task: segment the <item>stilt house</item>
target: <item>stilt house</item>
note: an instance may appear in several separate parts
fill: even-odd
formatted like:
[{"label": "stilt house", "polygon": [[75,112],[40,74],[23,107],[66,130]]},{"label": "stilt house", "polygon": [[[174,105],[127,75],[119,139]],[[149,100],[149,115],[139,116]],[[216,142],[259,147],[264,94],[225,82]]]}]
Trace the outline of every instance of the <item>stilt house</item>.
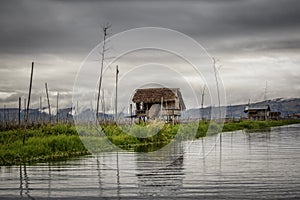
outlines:
[{"label": "stilt house", "polygon": [[168,121],[169,122],[171,121],[176,122],[181,115],[181,111],[185,110],[186,108],[179,88],[147,88],[145,89],[137,89],[134,95],[132,100],[136,105],[136,112],[135,110],[136,115],[139,119],[143,119],[144,121],[148,119],[156,119],[160,118]]},{"label": "stilt house", "polygon": [[270,108],[267,104],[266,106],[254,107],[248,107],[250,106],[245,107],[244,113],[248,113],[248,119],[253,120],[265,120],[269,119],[270,115]]}]

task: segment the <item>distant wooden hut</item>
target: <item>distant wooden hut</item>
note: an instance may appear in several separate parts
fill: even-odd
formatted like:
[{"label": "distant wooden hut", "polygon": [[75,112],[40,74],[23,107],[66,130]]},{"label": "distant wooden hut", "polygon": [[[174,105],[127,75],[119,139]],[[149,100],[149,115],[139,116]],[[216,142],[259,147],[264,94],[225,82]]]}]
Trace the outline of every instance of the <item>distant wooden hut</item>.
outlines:
[{"label": "distant wooden hut", "polygon": [[147,88],[145,89],[137,89],[134,95],[132,100],[136,105],[136,112],[135,110],[136,115],[139,119],[143,119],[144,121],[148,119],[156,119],[160,118],[164,119],[168,122],[172,121],[173,123],[177,121],[179,116],[181,116],[181,111],[185,110],[186,108],[179,88]]},{"label": "distant wooden hut", "polygon": [[274,112],[270,112],[270,119],[275,120],[279,120],[281,117],[281,112],[276,112],[278,111]]},{"label": "distant wooden hut", "polygon": [[294,113],[292,116],[292,118],[296,119],[300,119],[300,113]]},{"label": "distant wooden hut", "polygon": [[265,120],[269,119],[270,115],[270,109],[269,105],[265,105],[267,106],[251,107],[249,106],[245,107],[244,112],[248,114],[248,119],[253,120]]}]

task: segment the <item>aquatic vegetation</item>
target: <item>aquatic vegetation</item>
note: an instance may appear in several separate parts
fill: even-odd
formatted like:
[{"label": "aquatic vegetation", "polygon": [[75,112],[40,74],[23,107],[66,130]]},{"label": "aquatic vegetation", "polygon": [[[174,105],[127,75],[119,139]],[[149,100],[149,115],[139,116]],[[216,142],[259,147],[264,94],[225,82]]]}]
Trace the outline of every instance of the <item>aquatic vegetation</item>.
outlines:
[{"label": "aquatic vegetation", "polygon": [[22,143],[22,136],[23,130],[17,129],[8,131],[0,132],[0,144],[1,148],[0,155],[0,165],[8,165],[26,162],[48,161],[51,160],[64,159],[73,156],[88,154],[88,152],[82,143],[80,139],[77,134],[76,130],[74,126],[68,125],[59,124],[57,125],[49,125],[43,126],[37,129],[31,129],[27,130],[27,139],[24,145]]},{"label": "aquatic vegetation", "polygon": [[[135,125],[131,127],[121,127],[115,124],[108,124],[100,126],[98,131],[94,128],[83,126],[76,126],[68,124],[45,125],[27,130],[27,139],[24,145],[22,143],[23,129],[17,129],[0,132],[0,165],[8,165],[17,164],[25,162],[36,162],[65,159],[75,156],[106,151],[114,151],[118,148],[125,150],[143,152],[154,151],[173,141],[178,141],[191,140],[219,133],[240,130],[245,130],[249,132],[262,131],[268,131],[271,127],[299,123],[300,120],[293,120],[263,121],[252,121],[230,122],[222,124],[207,121],[184,123],[186,124],[162,124],[147,124]],[[86,148],[87,144],[89,147],[88,151]]]}]

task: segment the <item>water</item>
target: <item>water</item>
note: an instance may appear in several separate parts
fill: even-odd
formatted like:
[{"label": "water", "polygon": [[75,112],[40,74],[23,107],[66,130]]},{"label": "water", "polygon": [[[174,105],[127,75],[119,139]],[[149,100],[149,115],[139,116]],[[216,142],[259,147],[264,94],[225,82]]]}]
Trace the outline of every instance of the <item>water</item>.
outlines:
[{"label": "water", "polygon": [[98,199],[104,197],[115,199],[182,199],[191,198],[196,199],[200,198],[207,199],[300,199],[300,125],[292,125],[272,129],[271,132],[257,133],[246,133],[241,131],[230,133],[224,133],[220,136],[208,137],[202,140],[191,141],[169,146],[158,153],[144,154],[124,152],[112,153],[106,153],[96,156],[86,156],[66,161],[7,167],[0,167],[0,199],[6,198],[51,199]]}]

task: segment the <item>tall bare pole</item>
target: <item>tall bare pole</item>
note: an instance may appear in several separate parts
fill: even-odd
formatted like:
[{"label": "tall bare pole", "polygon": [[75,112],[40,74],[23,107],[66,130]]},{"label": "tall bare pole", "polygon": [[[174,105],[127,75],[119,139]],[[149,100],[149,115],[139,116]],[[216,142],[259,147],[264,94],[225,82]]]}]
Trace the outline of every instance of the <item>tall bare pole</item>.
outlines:
[{"label": "tall bare pole", "polygon": [[132,124],[132,117],[133,119],[132,114],[132,104],[130,104],[130,124]]},{"label": "tall bare pole", "polygon": [[204,98],[206,86],[204,85],[202,92],[201,99],[201,120],[205,119],[204,118],[204,107],[203,109],[204,102]]},{"label": "tall bare pole", "polygon": [[49,99],[48,88],[47,83],[45,83],[45,86],[47,98],[48,106],[49,118],[50,124],[51,122],[51,108]]},{"label": "tall bare pole", "polygon": [[29,108],[30,104],[31,92],[32,86],[33,72],[34,66],[34,62],[32,62],[31,73],[30,80],[29,91],[28,95],[27,108],[25,119],[24,133],[23,138],[23,144],[25,144],[26,136],[26,130],[28,119]]},{"label": "tall bare pole", "polygon": [[29,91],[28,96],[27,107],[26,116],[26,120],[28,120],[28,116],[30,104],[31,93],[32,85],[33,72],[34,66],[34,62],[32,62],[31,73],[30,80]]},{"label": "tall bare pole", "polygon": [[3,113],[4,117],[3,115],[4,120],[3,120],[5,127],[7,125],[6,114],[6,105],[4,105],[3,109]]},{"label": "tall bare pole", "polygon": [[25,115],[26,111],[26,98],[24,98],[24,104],[23,102],[24,106],[23,116],[23,120],[25,123],[25,117],[26,113]]},{"label": "tall bare pole", "polygon": [[162,120],[163,118],[163,97],[162,95],[161,100],[160,113]]},{"label": "tall bare pole", "polygon": [[2,125],[4,129],[5,126],[5,104],[3,107],[3,112]]},{"label": "tall bare pole", "polygon": [[42,121],[42,98],[40,95],[40,106],[39,119],[39,123],[43,122]]},{"label": "tall bare pole", "polygon": [[232,105],[230,103],[229,107],[230,111],[230,118],[233,119]]},{"label": "tall bare pole", "polygon": [[105,114],[106,116],[105,103],[105,96],[103,88],[102,91],[102,108],[103,114],[104,124],[106,121],[106,117]]},{"label": "tall bare pole", "polygon": [[108,35],[108,31],[111,26],[111,25],[107,23],[107,24],[104,25],[103,30],[103,43],[101,55],[101,65],[99,81],[98,94],[97,99],[96,116],[96,125],[98,124],[98,120],[99,116],[98,117],[99,108],[100,94],[102,85],[103,71],[105,55],[106,47],[106,39]]},{"label": "tall bare pole", "polygon": [[119,75],[118,64],[116,67],[116,86],[115,91],[116,89],[115,93],[116,91],[115,104],[115,122],[118,123],[118,117],[117,108],[118,94],[118,73]]},{"label": "tall bare pole", "polygon": [[19,104],[18,117],[18,127],[21,128],[21,97],[19,97]]},{"label": "tall bare pole", "polygon": [[7,109],[5,105],[6,110],[5,108],[6,112],[6,120],[8,125],[10,121],[9,115],[10,113],[9,114],[9,110],[8,107]]},{"label": "tall bare pole", "polygon": [[76,116],[77,122],[78,124],[79,117],[79,113],[78,100],[76,103],[76,110],[75,108],[76,112]]},{"label": "tall bare pole", "polygon": [[58,104],[59,98],[59,92],[57,92],[57,100],[56,104],[57,102],[56,106],[57,104],[56,111],[56,123],[60,122],[59,121],[58,114],[59,114],[58,110],[59,108]]},{"label": "tall bare pole", "polygon": [[219,118],[220,121],[221,119],[221,112],[220,103],[220,99],[219,84],[217,74],[216,64],[216,60],[215,58],[211,58],[213,59],[213,66],[214,72],[216,83],[217,92],[218,102]]}]

